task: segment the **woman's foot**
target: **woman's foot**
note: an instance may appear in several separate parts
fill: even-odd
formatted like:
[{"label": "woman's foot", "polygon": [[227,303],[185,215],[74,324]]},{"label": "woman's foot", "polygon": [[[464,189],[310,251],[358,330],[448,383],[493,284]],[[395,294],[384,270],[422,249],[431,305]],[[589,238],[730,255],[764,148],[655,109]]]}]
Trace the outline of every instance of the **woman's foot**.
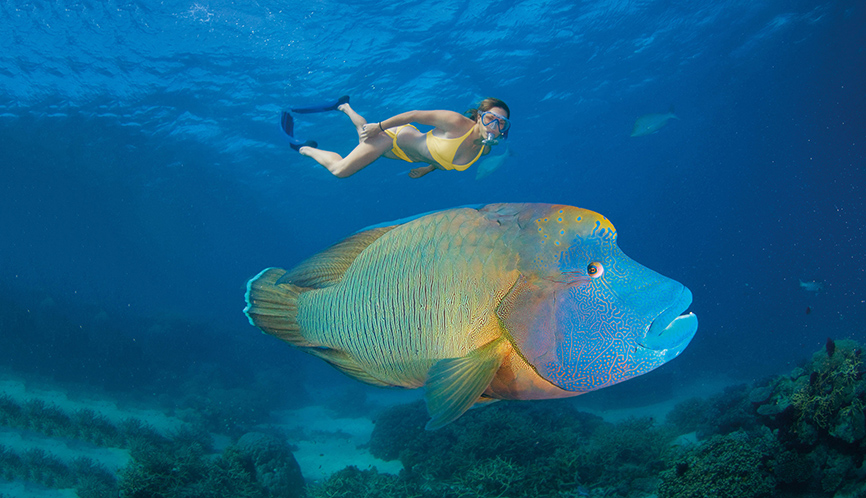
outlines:
[{"label": "woman's foot", "polygon": [[409,177],[415,179],[419,178],[431,172],[436,168],[432,165],[427,165],[429,166],[420,167],[412,169],[409,173]]},{"label": "woman's foot", "polygon": [[307,147],[311,147],[315,148],[319,146],[316,141],[312,140],[308,140],[299,143],[299,141],[293,138],[294,142],[290,143],[290,147],[296,151],[301,152],[301,149]]}]

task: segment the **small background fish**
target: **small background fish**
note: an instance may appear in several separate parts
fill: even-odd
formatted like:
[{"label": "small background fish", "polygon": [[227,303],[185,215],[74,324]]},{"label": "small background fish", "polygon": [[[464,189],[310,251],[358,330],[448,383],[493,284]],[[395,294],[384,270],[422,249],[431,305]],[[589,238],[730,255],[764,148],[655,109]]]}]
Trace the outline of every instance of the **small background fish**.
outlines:
[{"label": "small background fish", "polygon": [[667,113],[660,114],[656,113],[643,115],[636,119],[633,129],[630,136],[635,137],[650,135],[656,132],[667,124],[672,119],[680,119],[674,113],[674,109],[672,105]]},{"label": "small background fish", "polygon": [[504,151],[498,153],[494,155],[492,154],[480,161],[477,167],[475,179],[480,180],[490,175],[502,166],[503,163],[510,157],[515,156],[510,147],[506,142]]},{"label": "small background fish", "polygon": [[799,286],[804,290],[810,292],[814,292],[816,293],[824,290],[825,286],[824,282],[815,280],[811,280],[807,281],[799,280]]}]

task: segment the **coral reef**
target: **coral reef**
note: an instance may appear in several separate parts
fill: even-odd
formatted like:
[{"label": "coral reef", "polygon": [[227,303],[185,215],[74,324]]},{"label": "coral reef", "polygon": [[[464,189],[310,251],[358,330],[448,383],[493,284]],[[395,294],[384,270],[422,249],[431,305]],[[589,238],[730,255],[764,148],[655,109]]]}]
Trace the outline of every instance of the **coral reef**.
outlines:
[{"label": "coral reef", "polygon": [[243,435],[236,444],[237,453],[260,485],[274,496],[289,498],[303,495],[304,481],[299,464],[295,459],[288,445],[281,439],[272,435],[256,432],[252,432]]},{"label": "coral reef", "polygon": [[[68,413],[53,405],[38,399],[32,399],[20,404],[7,395],[1,395],[0,400],[0,426],[31,431],[47,437],[80,441],[99,446],[126,447],[136,440],[152,437],[157,433],[135,419],[125,420],[119,427],[112,424],[105,418],[90,410],[84,409]],[[0,447],[0,478],[7,480],[24,480],[56,488],[74,488],[79,497],[99,497],[116,495],[118,488],[114,474],[89,458],[79,456],[71,461],[65,461],[37,448],[21,451]]]},{"label": "coral reef", "polygon": [[863,381],[864,366],[861,348],[852,341],[838,341],[835,345],[815,354],[800,376],[793,380],[789,401],[796,414],[795,432],[805,434],[816,434],[821,435],[824,431],[831,436],[852,444],[862,440],[866,434],[863,411],[866,394],[866,386]]},{"label": "coral reef", "polygon": [[751,390],[745,383],[726,387],[723,392],[709,399],[695,398],[687,400],[677,405],[668,415],[666,421],[676,427],[680,433],[696,432],[697,436],[702,439],[718,434],[722,435],[741,430],[750,431],[756,429],[760,424],[755,415],[754,405],[749,401]]},{"label": "coral reef", "polygon": [[686,457],[662,474],[662,482],[659,488],[659,498],[700,498],[711,496],[718,498],[756,498],[772,496],[776,483],[767,458],[779,450],[779,446],[772,434],[767,429],[752,436],[741,430],[724,435],[715,435]]},{"label": "coral reef", "polygon": [[349,468],[310,488],[311,497],[491,497],[570,496],[642,498],[655,495],[661,498],[686,497],[789,497],[834,496],[866,497],[866,430],[863,426],[863,405],[866,400],[866,384],[860,346],[851,341],[833,342],[792,374],[759,380],[755,385],[735,385],[708,399],[691,399],[676,406],[662,426],[649,419],[631,419],[615,424],[575,410],[568,402],[503,403],[470,412],[454,423],[432,433],[423,429],[427,416],[422,402],[396,407],[379,415],[370,443],[371,453],[385,460],[399,459],[406,469],[397,477]]},{"label": "coral reef", "polygon": [[49,487],[64,488],[74,488],[79,498],[99,498],[107,496],[113,496],[117,494],[117,486],[115,478],[109,471],[87,458],[80,457],[70,462],[65,462],[48,454],[40,449],[31,449],[21,453],[17,453],[0,445],[0,480],[26,480]]},{"label": "coral reef", "polygon": [[7,395],[0,395],[0,426],[29,430],[52,437],[60,437],[85,441],[98,446],[127,447],[132,439],[150,436],[154,431],[145,427],[139,420],[131,419],[123,422],[120,427],[115,426],[106,418],[89,409],[81,409],[71,413],[67,413],[55,406],[38,399],[31,399],[20,405]]},{"label": "coral reef", "polygon": [[220,497],[224,496],[247,497],[260,497],[269,495],[255,481],[237,456],[228,450],[221,456],[215,459],[208,458],[208,442],[180,437],[181,438],[150,441],[135,445],[131,450],[134,462],[120,471],[120,496],[126,498],[142,498],[158,496],[185,497]]},{"label": "coral reef", "polygon": [[[199,498],[216,498],[228,496],[239,498],[268,498],[273,497],[300,498],[306,496],[304,486],[297,463],[289,450],[274,438],[254,435],[244,440],[238,446],[229,446],[219,455],[212,455],[209,434],[199,431],[182,430],[168,438],[158,438],[140,442],[131,448],[133,461],[119,473],[120,498],[144,498],[156,496]],[[265,465],[275,466],[266,469]]]},{"label": "coral reef", "polygon": [[128,418],[116,425],[88,408],[69,412],[36,398],[20,403],[5,394],[0,399],[0,426],[30,431],[48,437],[128,449],[133,460],[114,477],[113,473],[88,458],[80,457],[66,462],[39,448],[16,452],[0,445],[0,479],[29,481],[53,488],[74,488],[80,498],[95,498],[109,496],[147,498],[160,496],[183,497],[233,497],[268,498],[273,497],[300,498],[306,495],[299,467],[287,445],[275,437],[255,433],[242,436],[236,446],[230,446],[218,455],[213,454],[210,434],[201,426],[185,426],[167,435],[163,435],[139,419]]},{"label": "coral reef", "polygon": [[[824,496],[836,494],[866,496],[866,469],[863,464],[866,451],[866,429],[863,410],[866,399],[862,346],[851,340],[828,341],[825,348],[815,353],[810,360],[790,374],[763,380],[753,387],[739,386],[707,400],[690,400],[677,406],[668,416],[668,422],[677,426],[680,432],[695,431],[701,436],[713,436],[697,449],[680,457],[673,470],[664,472],[660,496],[700,496],[701,490],[710,487],[720,495],[741,496],[801,496],[810,494]],[[738,486],[743,479],[753,484],[745,488]],[[726,455],[738,455],[736,460],[725,461]],[[737,460],[751,464],[737,465]]]},{"label": "coral reef", "polygon": [[[659,472],[666,468],[666,457],[674,434],[646,419],[631,419],[618,424],[606,423],[599,417],[577,411],[567,402],[548,402],[500,404],[469,412],[456,422],[436,431],[423,430],[427,415],[422,402],[398,407],[383,413],[377,420],[370,444],[371,452],[382,459],[400,459],[406,469],[401,476],[409,496],[440,497],[474,496],[483,497],[576,496],[580,495],[645,496],[656,487]],[[350,479],[353,475],[341,475],[342,480]]]},{"label": "coral reef", "polygon": [[389,498],[404,497],[408,498],[423,496],[413,491],[413,486],[404,480],[389,474],[380,474],[374,469],[361,471],[356,466],[349,466],[330,476],[327,481],[319,485],[310,487],[309,492],[310,498]]}]

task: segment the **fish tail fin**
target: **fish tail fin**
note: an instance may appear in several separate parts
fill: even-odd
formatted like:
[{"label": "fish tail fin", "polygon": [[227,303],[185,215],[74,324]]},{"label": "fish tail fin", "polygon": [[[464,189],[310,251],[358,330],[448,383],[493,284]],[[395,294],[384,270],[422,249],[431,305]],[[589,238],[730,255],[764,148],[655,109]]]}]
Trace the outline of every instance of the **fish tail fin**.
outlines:
[{"label": "fish tail fin", "polygon": [[243,309],[251,324],[259,328],[264,332],[298,347],[307,347],[311,345],[301,334],[300,326],[297,320],[298,309],[297,305],[299,296],[304,289],[294,285],[285,283],[277,284],[277,280],[287,272],[282,268],[267,268],[248,281],[245,298],[247,306]]},{"label": "fish tail fin", "polygon": [[251,324],[267,333],[326,361],[344,373],[360,381],[379,386],[389,386],[393,385],[376,378],[367,372],[355,359],[345,352],[322,345],[311,342],[302,335],[302,331],[297,319],[298,309],[298,298],[302,293],[312,289],[285,282],[286,270],[279,268],[267,268],[247,282],[246,300],[247,304],[244,310]]}]

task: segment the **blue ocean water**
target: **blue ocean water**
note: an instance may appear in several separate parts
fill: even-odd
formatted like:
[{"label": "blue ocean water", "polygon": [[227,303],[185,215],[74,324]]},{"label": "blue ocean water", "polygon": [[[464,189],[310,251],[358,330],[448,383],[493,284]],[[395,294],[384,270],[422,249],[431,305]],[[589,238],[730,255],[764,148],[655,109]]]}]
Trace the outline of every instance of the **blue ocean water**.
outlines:
[{"label": "blue ocean water", "polygon": [[[250,327],[242,312],[245,281],[266,266],[291,266],[364,226],[451,206],[495,202],[557,202],[588,208],[606,215],[618,229],[620,248],[633,259],[690,287],[701,327],[684,354],[658,372],[676,378],[723,376],[748,380],[789,370],[833,337],[866,340],[866,29],[866,4],[858,0],[802,1],[627,1],[505,0],[252,2],[206,1],[10,1],[0,3],[0,302],[5,310],[0,368],[132,392],[159,379],[168,386],[204,363],[241,384],[258,370],[293,366],[300,382],[321,375],[312,392],[349,381]],[[414,108],[464,110],[486,95],[503,99],[511,108],[510,158],[488,178],[476,181],[474,172],[436,172],[416,181],[406,177],[407,164],[382,158],[350,179],[339,179],[290,149],[279,127],[279,110],[345,95],[351,95],[354,109],[374,122]],[[296,133],[344,154],[356,144],[355,131],[342,113],[296,116]],[[673,108],[678,118],[648,137],[629,137],[635,118]],[[800,280],[822,282],[819,293],[802,289]],[[53,336],[51,323],[77,324]]]}]

